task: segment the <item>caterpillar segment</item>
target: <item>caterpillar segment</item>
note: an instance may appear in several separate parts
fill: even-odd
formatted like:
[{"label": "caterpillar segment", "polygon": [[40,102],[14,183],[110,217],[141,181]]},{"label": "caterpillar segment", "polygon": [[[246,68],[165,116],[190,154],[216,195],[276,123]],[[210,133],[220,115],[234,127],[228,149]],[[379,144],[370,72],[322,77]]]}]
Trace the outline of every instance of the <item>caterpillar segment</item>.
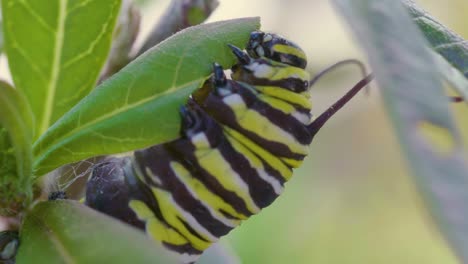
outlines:
[{"label": "caterpillar segment", "polygon": [[303,69],[305,69],[307,65],[307,58],[305,53],[299,46],[292,42],[282,37],[275,34],[259,31],[255,31],[250,34],[250,38],[248,43],[246,49],[249,55],[254,58],[266,57],[272,60]]},{"label": "caterpillar segment", "polygon": [[[180,138],[173,141],[136,151],[133,156],[111,159],[97,166],[87,184],[86,205],[143,230],[155,241],[160,243],[170,251],[178,254],[181,263],[193,263],[208,247],[252,215],[271,204],[283,191],[285,183],[292,177],[293,169],[299,167],[308,152],[308,148],[315,134],[331,115],[354,95],[349,95],[319,117],[317,122],[312,122],[311,105],[309,98],[309,75],[304,69],[307,63],[305,54],[297,45],[277,35],[257,31],[252,33],[245,52],[235,46],[229,45],[238,62],[232,69],[231,79],[226,78],[222,67],[214,62],[212,78],[201,88],[193,94],[186,105],[181,107],[182,120]],[[354,93],[361,89],[362,85],[354,88]]]}]

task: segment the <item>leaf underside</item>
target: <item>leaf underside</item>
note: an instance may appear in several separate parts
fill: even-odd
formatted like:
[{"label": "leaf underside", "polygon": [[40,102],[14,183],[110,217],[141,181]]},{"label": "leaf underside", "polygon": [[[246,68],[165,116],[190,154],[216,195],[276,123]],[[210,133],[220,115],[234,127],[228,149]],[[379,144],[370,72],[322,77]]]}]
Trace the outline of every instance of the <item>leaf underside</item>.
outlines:
[{"label": "leaf underside", "polygon": [[[404,153],[418,185],[441,229],[465,264],[468,260],[468,186],[467,168],[463,155],[462,143],[450,112],[447,98],[440,80],[437,67],[430,67],[435,64],[433,57],[423,36],[399,1],[389,0],[374,1],[366,0],[333,0],[334,4],[351,28],[356,38],[366,52],[378,83],[381,88],[385,106],[392,122]],[[443,146],[425,136],[426,129],[439,134],[443,139]]]},{"label": "leaf underside", "polygon": [[176,263],[168,253],[158,245],[153,242],[142,232],[107,216],[99,213],[77,202],[66,200],[57,200],[39,203],[26,215],[20,234],[21,243],[16,259],[17,263]]}]

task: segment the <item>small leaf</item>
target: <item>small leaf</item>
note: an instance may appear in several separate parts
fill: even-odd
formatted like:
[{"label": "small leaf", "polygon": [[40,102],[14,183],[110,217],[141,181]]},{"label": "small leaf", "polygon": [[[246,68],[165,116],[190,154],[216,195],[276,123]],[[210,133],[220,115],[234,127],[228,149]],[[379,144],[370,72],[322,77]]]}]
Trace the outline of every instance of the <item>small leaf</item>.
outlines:
[{"label": "small leaf", "polygon": [[400,0],[407,8],[413,19],[422,31],[433,48],[455,67],[460,71],[468,78],[468,41],[463,39],[463,38],[439,22],[418,6],[416,4],[413,0]]},{"label": "small leaf", "polygon": [[11,72],[16,87],[25,94],[34,112],[35,116],[38,136],[90,91],[94,86],[100,70],[104,63],[109,50],[114,25],[120,4],[119,0],[80,1],[58,0],[43,1],[25,0],[2,0],[2,6],[5,34],[5,46]]},{"label": "small leaf", "polygon": [[[356,38],[368,56],[370,64],[374,71],[376,79],[381,88],[385,105],[411,169],[429,207],[442,230],[464,263],[468,263],[468,192],[468,169],[464,160],[461,140],[449,110],[449,105],[439,78],[438,69],[433,66],[435,62],[421,33],[399,1],[389,0],[374,1],[370,0],[333,0],[335,6],[349,24]],[[442,144],[430,141],[441,137],[448,143]],[[424,132],[425,127],[432,129],[429,138]]]},{"label": "small leaf", "polygon": [[[0,138],[1,143],[0,156],[0,198],[0,207],[6,208],[17,207],[15,204],[31,201],[32,197],[32,193],[31,189],[32,183],[32,153],[33,117],[32,113],[27,101],[21,93],[3,81],[0,81]],[[12,165],[16,166],[14,171]]]},{"label": "small leaf", "polygon": [[118,153],[142,148],[177,138],[179,134],[180,124],[179,107],[184,104],[193,90],[201,86],[211,73],[213,63],[218,62],[226,68],[230,67],[236,62],[226,44],[230,43],[242,47],[246,44],[250,32],[259,27],[259,18],[244,18],[212,23],[189,28],[180,32],[146,52],[101,85],[49,129],[34,146],[35,162],[34,167],[38,174],[43,174],[62,165],[94,156]]},{"label": "small leaf", "polygon": [[144,233],[104,215],[76,202],[68,200],[56,200],[37,204],[26,216],[20,234],[20,245],[16,259],[18,263],[165,263],[176,263],[163,248],[147,238]]}]

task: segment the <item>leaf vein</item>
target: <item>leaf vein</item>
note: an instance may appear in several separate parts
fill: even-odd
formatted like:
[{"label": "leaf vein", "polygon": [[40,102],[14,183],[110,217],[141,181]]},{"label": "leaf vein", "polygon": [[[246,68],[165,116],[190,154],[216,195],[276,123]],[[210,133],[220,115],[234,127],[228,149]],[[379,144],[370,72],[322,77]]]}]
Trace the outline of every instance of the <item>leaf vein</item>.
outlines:
[{"label": "leaf vein", "polygon": [[441,44],[437,46],[434,47],[435,50],[438,50],[448,48],[452,48],[450,47],[466,44],[468,45],[468,40],[459,40],[461,41],[456,41],[454,42]]},{"label": "leaf vein", "polygon": [[[55,140],[55,142],[63,141],[62,143],[67,141],[62,139],[65,139],[70,135],[77,134],[81,131],[83,131],[97,123],[102,121],[113,117],[123,112],[128,111],[172,92],[177,88],[186,87],[190,86],[196,83],[201,83],[205,78],[199,78],[194,80],[178,86],[179,87],[173,87],[161,93],[156,94],[150,97],[145,98],[136,102],[132,104],[128,104],[123,107],[118,107],[113,111],[109,112],[106,114],[100,116],[95,119],[83,124],[79,120],[80,126],[76,126],[72,129]],[[40,164],[47,154],[51,152],[58,147],[61,147],[56,144],[51,144],[48,148],[40,151],[36,157],[35,164]],[[33,147],[33,149],[37,147],[36,143]]]},{"label": "leaf vein", "polygon": [[72,264],[77,263],[77,262],[73,260],[73,258],[63,245],[59,238],[52,228],[48,226],[46,222],[45,222],[39,217],[29,213],[29,217],[34,219],[35,222],[37,227],[41,228],[43,232],[47,234],[47,239],[56,247],[54,247],[57,251],[63,258],[62,259],[65,263]]},{"label": "leaf vein", "polygon": [[35,19],[40,25],[50,32],[55,34],[55,32],[53,28],[49,25],[47,23],[25,0],[18,1],[18,3],[24,7],[29,14],[30,12],[31,17]]},{"label": "leaf vein", "polygon": [[44,112],[43,119],[40,126],[39,134],[41,134],[48,129],[51,120],[52,112],[54,104],[54,99],[55,99],[60,70],[60,59],[62,54],[62,50],[64,41],[64,36],[66,17],[66,8],[68,4],[68,0],[60,0],[59,3],[59,11],[57,25],[57,32],[54,45],[54,52],[52,60],[52,69],[50,79],[46,91],[47,96],[44,108]]},{"label": "leaf vein", "polygon": [[[111,23],[113,16],[114,12],[109,12],[110,15],[103,24],[99,33],[89,45],[87,49],[78,54],[64,63],[63,68],[66,68],[75,63],[88,56],[92,54],[96,46],[100,43],[102,39],[106,34],[107,30]],[[115,1],[111,8],[113,10],[117,7],[119,2]]]}]

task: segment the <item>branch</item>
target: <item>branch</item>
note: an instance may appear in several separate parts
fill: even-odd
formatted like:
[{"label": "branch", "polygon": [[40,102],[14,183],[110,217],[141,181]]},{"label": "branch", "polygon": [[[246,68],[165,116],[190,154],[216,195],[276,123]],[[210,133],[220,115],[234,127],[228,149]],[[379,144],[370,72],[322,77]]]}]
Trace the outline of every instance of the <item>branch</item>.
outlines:
[{"label": "branch", "polygon": [[139,56],[147,50],[154,46],[173,34],[185,28],[199,24],[205,21],[219,4],[218,0],[173,0],[168,8],[162,16],[158,23],[154,26],[149,36],[137,53],[135,57]]},{"label": "branch", "polygon": [[130,53],[139,31],[140,17],[140,13],[131,0],[127,0],[123,1],[117,24],[115,28],[112,45],[106,65],[105,65],[100,77],[99,82],[100,83],[117,72],[132,60]]}]

